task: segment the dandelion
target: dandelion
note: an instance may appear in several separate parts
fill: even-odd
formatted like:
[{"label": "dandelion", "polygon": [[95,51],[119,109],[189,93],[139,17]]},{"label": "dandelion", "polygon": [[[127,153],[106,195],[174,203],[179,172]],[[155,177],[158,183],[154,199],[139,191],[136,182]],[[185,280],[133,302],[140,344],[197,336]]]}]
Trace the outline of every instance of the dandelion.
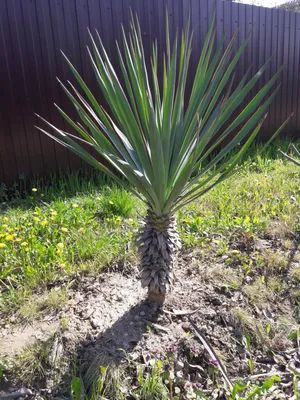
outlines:
[{"label": "dandelion", "polygon": [[34,225],[30,222],[29,224],[28,222],[28,226],[31,226]]},{"label": "dandelion", "polygon": [[109,204],[113,205],[115,203],[111,200],[109,200]]},{"label": "dandelion", "polygon": [[74,208],[74,209],[79,207],[79,205],[75,203],[73,205],[72,203],[72,208]]},{"label": "dandelion", "polygon": [[62,251],[64,247],[64,244],[60,242],[60,244],[59,242],[56,246],[58,250]]},{"label": "dandelion", "polygon": [[34,222],[38,222],[39,220],[39,218],[37,217],[35,217],[33,218]]},{"label": "dandelion", "polygon": [[5,239],[8,241],[13,241],[13,235],[7,235]]},{"label": "dandelion", "polygon": [[47,220],[43,220],[43,222],[42,220],[40,224],[44,227],[48,224],[48,221]]},{"label": "dandelion", "polygon": [[57,216],[57,212],[53,210],[51,210],[51,214],[53,218],[54,217]]},{"label": "dandelion", "polygon": [[26,242],[22,242],[20,245],[23,247],[28,246],[28,243]]},{"label": "dandelion", "polygon": [[3,219],[4,221],[8,221],[10,219],[8,217],[4,217]]},{"label": "dandelion", "polygon": [[4,234],[0,234],[0,238],[2,238],[6,236]]},{"label": "dandelion", "polygon": [[133,222],[134,222],[132,218],[129,218],[128,220],[128,224],[133,224]]},{"label": "dandelion", "polygon": [[26,252],[29,252],[30,249],[27,247],[25,249]]},{"label": "dandelion", "polygon": [[37,192],[37,188],[32,188],[32,192]]},{"label": "dandelion", "polygon": [[268,197],[271,198],[273,197],[273,194],[272,193],[268,193]]},{"label": "dandelion", "polygon": [[6,224],[2,225],[2,228],[6,229],[8,226],[9,225]]},{"label": "dandelion", "polygon": [[44,194],[43,193],[39,196],[44,197]]},{"label": "dandelion", "polygon": [[66,227],[62,227],[61,230],[64,234],[65,233],[69,231],[68,230]]},{"label": "dandelion", "polygon": [[2,247],[2,249],[6,247],[7,246],[3,243],[0,243],[0,250]]},{"label": "dandelion", "polygon": [[79,228],[79,230],[77,230],[81,233],[84,232],[84,228]]},{"label": "dandelion", "polygon": [[14,239],[17,241],[15,242],[19,242],[23,239],[19,238]]}]

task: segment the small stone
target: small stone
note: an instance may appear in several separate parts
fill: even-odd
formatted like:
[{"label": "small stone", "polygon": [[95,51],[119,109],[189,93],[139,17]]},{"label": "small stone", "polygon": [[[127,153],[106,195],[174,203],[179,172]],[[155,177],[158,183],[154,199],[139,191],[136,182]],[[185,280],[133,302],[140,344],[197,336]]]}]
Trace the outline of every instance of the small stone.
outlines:
[{"label": "small stone", "polygon": [[184,331],[190,331],[191,329],[190,324],[187,322],[183,322],[181,326]]},{"label": "small stone", "polygon": [[95,329],[98,329],[96,328],[100,327],[100,323],[99,323],[98,319],[94,318],[92,318],[90,322],[91,322],[91,326]]},{"label": "small stone", "polygon": [[122,302],[123,301],[123,297],[119,295],[119,297],[118,295],[116,299],[118,302]]},{"label": "small stone", "polygon": [[140,316],[145,316],[145,312],[143,311],[141,311],[140,314]]}]

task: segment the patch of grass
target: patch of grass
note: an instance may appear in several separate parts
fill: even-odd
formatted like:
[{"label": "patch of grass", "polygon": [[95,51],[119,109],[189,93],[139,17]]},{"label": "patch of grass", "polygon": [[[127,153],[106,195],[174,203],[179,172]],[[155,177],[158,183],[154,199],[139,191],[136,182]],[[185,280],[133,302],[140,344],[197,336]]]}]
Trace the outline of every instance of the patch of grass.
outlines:
[{"label": "patch of grass", "polygon": [[237,325],[240,327],[244,334],[250,334],[250,337],[255,338],[256,343],[260,344],[263,346],[267,345],[268,347],[269,340],[268,336],[262,322],[253,316],[249,311],[239,307],[232,310],[232,314],[236,320]]},{"label": "patch of grass", "polygon": [[105,218],[115,217],[113,216],[127,218],[131,216],[135,210],[136,206],[139,201],[133,198],[131,194],[123,189],[116,186],[111,187],[106,187],[101,191],[101,195],[99,199],[100,210],[99,215]]},{"label": "patch of grass", "polygon": [[46,376],[46,370],[51,368],[49,359],[51,352],[52,347],[55,338],[51,337],[46,341],[36,341],[34,344],[26,346],[23,351],[15,357],[12,364],[11,369],[14,375],[18,377],[19,381],[26,385],[32,384],[35,382],[43,382]]},{"label": "patch of grass", "polygon": [[[128,246],[131,242],[133,231],[137,223],[135,219],[120,216],[101,221],[96,216],[100,206],[98,196],[93,188],[92,193],[79,194],[73,198],[67,199],[57,198],[53,201],[46,202],[37,189],[31,196],[32,208],[23,209],[21,200],[18,201],[20,205],[9,208],[0,217],[0,284],[3,289],[0,295],[0,311],[18,307],[29,297],[32,291],[45,289],[49,283],[53,284],[63,278],[68,279],[87,269],[87,262],[89,268],[94,271],[98,271],[104,266],[116,262],[120,257],[124,260],[131,257],[132,252]],[[123,209],[123,214],[129,211],[128,194],[121,193],[120,198],[126,200]]]},{"label": "patch of grass", "polygon": [[252,284],[247,284],[242,287],[242,291],[247,297],[250,303],[250,304],[255,305],[261,308],[264,308],[267,304],[267,300],[271,301],[274,296],[273,294],[267,286],[266,283],[261,280],[262,279],[257,278]]},{"label": "patch of grass", "polygon": [[65,303],[67,299],[67,293],[65,288],[60,288],[58,287],[45,292],[42,297],[38,297],[34,296],[26,299],[19,309],[18,312],[19,317],[22,319],[28,320],[41,318],[47,314],[57,311],[61,308],[61,305]]}]

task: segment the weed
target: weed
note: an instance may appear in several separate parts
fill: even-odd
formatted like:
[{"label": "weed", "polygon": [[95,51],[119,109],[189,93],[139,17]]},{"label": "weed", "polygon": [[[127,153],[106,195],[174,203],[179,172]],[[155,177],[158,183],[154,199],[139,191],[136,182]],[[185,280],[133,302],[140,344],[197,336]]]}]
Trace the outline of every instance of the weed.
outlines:
[{"label": "weed", "polygon": [[45,378],[46,374],[46,369],[50,368],[49,358],[54,341],[55,337],[51,337],[46,341],[40,341],[38,340],[33,344],[26,346],[22,352],[17,356],[13,362],[13,367],[12,369],[14,373],[19,379],[23,383],[27,385],[36,382],[43,382]]},{"label": "weed", "polygon": [[236,319],[237,325],[240,326],[244,334],[249,334],[255,339],[256,343],[262,344],[263,346],[268,345],[269,341],[268,335],[265,330],[262,322],[252,316],[247,310],[240,308],[236,308],[231,311],[233,315]]},{"label": "weed", "polygon": [[242,290],[244,294],[248,297],[250,303],[259,307],[263,308],[265,307],[267,303],[267,299],[269,300],[273,297],[273,293],[270,292],[270,288],[267,287],[265,283],[262,279],[257,278],[253,284],[247,284],[243,286]]},{"label": "weed", "polygon": [[67,300],[66,289],[64,288],[54,288],[47,292],[47,291],[40,297],[35,296],[30,298],[27,298],[21,306],[18,313],[21,319],[29,320],[34,319],[42,318],[46,314],[52,313],[58,311],[61,307]]}]

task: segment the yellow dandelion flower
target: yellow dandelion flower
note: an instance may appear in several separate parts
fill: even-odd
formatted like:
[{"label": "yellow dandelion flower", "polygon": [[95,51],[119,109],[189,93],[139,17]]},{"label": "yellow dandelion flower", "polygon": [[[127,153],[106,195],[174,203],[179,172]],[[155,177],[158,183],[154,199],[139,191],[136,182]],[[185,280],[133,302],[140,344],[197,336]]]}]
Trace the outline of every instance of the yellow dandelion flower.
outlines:
[{"label": "yellow dandelion flower", "polygon": [[48,224],[48,221],[47,220],[43,220],[43,222],[42,220],[40,224],[44,227]]},{"label": "yellow dandelion flower", "polygon": [[0,249],[3,248],[7,247],[6,246],[4,243],[0,243]]},{"label": "yellow dandelion flower", "polygon": [[14,239],[17,241],[15,242],[21,242],[21,240],[23,239],[19,238]]},{"label": "yellow dandelion flower", "polygon": [[30,249],[27,247],[25,249],[26,252],[29,252]]},{"label": "yellow dandelion flower", "polygon": [[6,230],[9,232],[9,233],[13,231],[13,228],[10,228]]},{"label": "yellow dandelion flower", "polygon": [[84,228],[79,228],[79,230],[77,230],[81,233],[84,232]]},{"label": "yellow dandelion flower", "polygon": [[56,211],[52,211],[52,213],[51,213],[53,217],[56,216],[57,216],[57,212]]},{"label": "yellow dandelion flower", "polygon": [[132,218],[129,218],[128,221],[129,224],[132,224],[134,222]]},{"label": "yellow dandelion flower", "polygon": [[2,225],[2,228],[6,229],[8,226],[9,225],[6,224]]},{"label": "yellow dandelion flower", "polygon": [[8,221],[10,219],[8,217],[4,217],[3,219],[4,221]]},{"label": "yellow dandelion flower", "polygon": [[2,238],[6,236],[4,234],[0,234],[0,238]]},{"label": "yellow dandelion flower", "polygon": [[66,227],[63,227],[62,226],[61,231],[65,233],[69,231],[68,230]]},{"label": "yellow dandelion flower", "polygon": [[37,192],[37,188],[32,188],[32,192]]},{"label": "yellow dandelion flower", "polygon": [[15,233],[13,233],[12,236],[15,237],[18,235]]},{"label": "yellow dandelion flower", "polygon": [[270,198],[274,196],[273,195],[272,193],[268,193],[268,197]]},{"label": "yellow dandelion flower", "polygon": [[21,245],[23,247],[28,246],[28,243],[26,242],[22,242]]},{"label": "yellow dandelion flower", "polygon": [[44,197],[44,194],[43,193],[39,196]]},{"label": "yellow dandelion flower", "polygon": [[11,235],[7,235],[5,239],[8,241],[13,241],[13,236]]},{"label": "yellow dandelion flower", "polygon": [[112,205],[115,203],[111,200],[109,200],[109,204],[113,204]]},{"label": "yellow dandelion flower", "polygon": [[37,217],[35,217],[33,218],[34,222],[38,222],[39,220],[39,218]]},{"label": "yellow dandelion flower", "polygon": [[29,224],[28,222],[28,226],[31,226],[34,225],[30,222]]},{"label": "yellow dandelion flower", "polygon": [[72,208],[74,208],[74,209],[79,207],[79,205],[75,203],[73,205],[72,203]]},{"label": "yellow dandelion flower", "polygon": [[58,243],[56,246],[58,250],[63,250],[64,246],[64,244],[62,243]]}]

